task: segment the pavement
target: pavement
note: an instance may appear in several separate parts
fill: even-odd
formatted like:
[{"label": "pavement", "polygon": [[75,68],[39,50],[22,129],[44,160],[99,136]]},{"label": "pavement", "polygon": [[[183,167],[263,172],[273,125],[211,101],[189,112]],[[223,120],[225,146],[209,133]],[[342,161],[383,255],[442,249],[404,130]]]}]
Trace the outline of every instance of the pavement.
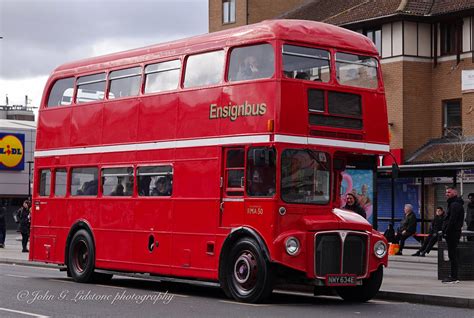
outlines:
[{"label": "pavement", "polygon": [[[389,266],[385,269],[382,287],[376,297],[377,299],[442,306],[468,308],[474,309],[474,281],[462,281],[457,284],[442,284],[437,277],[437,252],[435,249],[425,257],[415,257],[410,255],[416,251],[407,247],[404,249],[404,255],[400,256],[389,256]],[[57,268],[59,266],[52,264],[48,264],[28,261],[28,253],[21,253],[21,240],[18,240],[21,236],[14,231],[8,231],[4,249],[0,248],[0,263],[5,263],[23,265]]]}]

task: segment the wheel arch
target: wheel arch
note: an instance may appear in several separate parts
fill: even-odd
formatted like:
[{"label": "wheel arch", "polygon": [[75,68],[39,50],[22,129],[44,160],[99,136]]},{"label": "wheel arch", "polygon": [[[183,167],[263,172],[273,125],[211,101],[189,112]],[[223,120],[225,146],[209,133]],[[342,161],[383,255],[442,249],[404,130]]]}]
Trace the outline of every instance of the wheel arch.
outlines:
[{"label": "wheel arch", "polygon": [[71,226],[66,241],[64,259],[64,263],[67,267],[68,265],[68,261],[69,249],[70,243],[76,232],[82,229],[88,232],[90,235],[92,239],[94,250],[95,248],[95,238],[93,233],[92,228],[89,223],[85,220],[82,219],[77,221]]},{"label": "wheel arch", "polygon": [[237,241],[242,238],[251,238],[255,240],[259,246],[261,250],[266,261],[271,262],[270,254],[267,246],[261,235],[253,229],[248,227],[240,227],[233,230],[226,238],[223,244],[220,252],[219,261],[219,271],[218,273],[219,277],[219,281],[222,281],[222,276],[225,271],[226,262],[228,259],[228,255],[233,245]]}]

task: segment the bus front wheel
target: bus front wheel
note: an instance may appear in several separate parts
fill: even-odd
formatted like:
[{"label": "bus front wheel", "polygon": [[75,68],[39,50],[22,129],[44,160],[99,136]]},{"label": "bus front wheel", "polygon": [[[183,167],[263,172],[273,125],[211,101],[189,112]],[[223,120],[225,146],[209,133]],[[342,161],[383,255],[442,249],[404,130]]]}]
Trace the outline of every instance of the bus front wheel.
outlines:
[{"label": "bus front wheel", "polygon": [[70,242],[68,254],[68,269],[72,277],[76,282],[85,283],[93,281],[95,260],[95,253],[93,241],[91,235],[85,230],[81,229],[75,233]]},{"label": "bus front wheel", "polygon": [[273,274],[270,262],[265,259],[257,242],[251,238],[242,238],[231,248],[226,266],[223,287],[226,293],[236,300],[242,302],[255,303],[264,301],[270,297],[273,289]]},{"label": "bus front wheel", "polygon": [[337,294],[346,301],[353,302],[365,302],[371,299],[376,295],[380,288],[382,283],[383,277],[383,267],[381,266],[368,278],[363,280],[363,284],[359,286],[353,287],[340,287],[336,289]]}]

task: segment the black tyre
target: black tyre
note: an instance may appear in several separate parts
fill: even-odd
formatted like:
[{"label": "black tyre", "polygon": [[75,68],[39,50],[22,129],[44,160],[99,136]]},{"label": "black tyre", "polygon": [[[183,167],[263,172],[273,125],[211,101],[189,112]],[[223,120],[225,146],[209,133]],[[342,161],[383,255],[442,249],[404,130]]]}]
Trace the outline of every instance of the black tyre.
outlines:
[{"label": "black tyre", "polygon": [[371,276],[363,281],[362,285],[354,287],[340,287],[335,289],[338,295],[346,301],[353,302],[365,302],[371,299],[376,295],[380,288],[382,283],[383,277],[383,268],[384,267],[380,266],[377,271],[373,272]]},{"label": "black tyre", "polygon": [[248,238],[242,238],[232,247],[225,261],[225,265],[222,269],[225,275],[221,275],[221,284],[226,294],[238,301],[252,303],[262,302],[268,299],[271,295],[273,288],[274,278],[270,263],[264,256],[259,245],[254,239]]},{"label": "black tyre", "polygon": [[68,269],[72,277],[76,282],[85,283],[90,282],[94,279],[95,251],[93,241],[91,235],[85,230],[79,230],[74,235],[69,244],[68,259]]}]

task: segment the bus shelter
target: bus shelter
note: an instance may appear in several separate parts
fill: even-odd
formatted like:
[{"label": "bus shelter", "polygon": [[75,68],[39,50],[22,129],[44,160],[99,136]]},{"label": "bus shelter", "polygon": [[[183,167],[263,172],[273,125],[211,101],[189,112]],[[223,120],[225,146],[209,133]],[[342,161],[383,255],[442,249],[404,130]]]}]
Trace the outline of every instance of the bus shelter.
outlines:
[{"label": "bus shelter", "polygon": [[[401,207],[396,208],[397,196],[397,188],[396,184],[397,180],[405,178],[413,178],[420,189],[418,202],[405,202],[408,203],[417,203],[420,213],[418,221],[421,226],[419,229],[420,233],[425,233],[429,228],[429,223],[433,220],[428,216],[427,205],[427,195],[425,178],[449,178],[451,185],[459,187],[458,180],[460,171],[474,169],[474,161],[469,162],[443,163],[421,164],[401,165],[397,167],[387,166],[381,166],[377,168],[378,200],[378,206],[376,215],[374,219],[374,228],[384,231],[389,224],[395,224],[401,221],[400,213],[396,213]],[[388,185],[390,189],[389,194],[385,192],[384,199],[381,198],[382,194],[380,188],[380,184]],[[389,209],[390,213],[381,213],[381,207],[385,202],[385,210]],[[386,201],[389,201],[388,208]]]}]

